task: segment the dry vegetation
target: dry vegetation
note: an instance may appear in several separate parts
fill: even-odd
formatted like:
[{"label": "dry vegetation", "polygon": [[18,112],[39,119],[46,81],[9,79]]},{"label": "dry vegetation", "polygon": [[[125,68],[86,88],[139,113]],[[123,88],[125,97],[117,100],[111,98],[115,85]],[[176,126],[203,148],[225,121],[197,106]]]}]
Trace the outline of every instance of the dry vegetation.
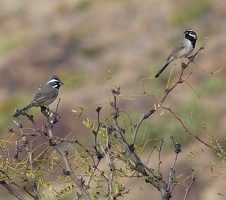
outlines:
[{"label": "dry vegetation", "polygon": [[[109,106],[110,91],[114,82],[121,89],[120,108],[127,111],[133,121],[137,121],[140,117],[153,102],[150,98],[142,94],[141,79],[146,78],[152,78],[163,64],[172,46],[183,34],[184,29],[193,28],[198,34],[198,48],[208,36],[204,52],[196,58],[195,63],[187,69],[185,73],[192,73],[187,84],[179,85],[166,101],[164,105],[169,105],[185,122],[190,129],[206,141],[211,140],[203,127],[203,123],[210,132],[224,144],[225,124],[226,73],[225,68],[226,59],[225,55],[226,49],[226,14],[225,10],[226,2],[221,0],[181,1],[138,1],[134,0],[116,1],[67,0],[63,1],[13,1],[1,1],[0,16],[0,83],[1,137],[4,138],[7,133],[7,126],[13,126],[13,115],[15,109],[26,105],[33,96],[34,90],[39,84],[43,84],[50,75],[57,74],[65,84],[60,91],[61,102],[59,110],[61,117],[60,124],[57,124],[55,133],[64,138],[67,134],[74,134],[83,142],[94,136],[83,126],[82,121],[89,117],[93,118],[96,116],[95,109],[97,105],[103,106],[103,115],[107,116],[109,112]],[[217,193],[222,193],[225,189],[225,177],[224,172],[219,178],[215,179],[222,170],[218,166],[211,172],[212,158],[217,159],[210,150],[184,132],[180,124],[165,112],[157,114],[142,127],[146,132],[145,138],[164,138],[169,141],[169,135],[172,135],[183,144],[178,163],[183,164],[177,169],[178,173],[186,174],[188,166],[203,167],[197,175],[198,180],[190,192],[190,199],[220,200],[224,198]],[[146,91],[158,97],[162,97],[170,72],[170,66],[159,79],[148,79],[144,81]],[[132,190],[132,194],[139,194],[141,186],[143,191],[153,190],[151,199],[158,199],[159,195],[155,189],[142,183],[140,187],[130,181],[129,186]],[[180,69],[178,62],[171,79],[171,84],[178,75]],[[164,154],[164,169],[171,160],[166,150]],[[172,199],[179,199],[183,196],[184,192],[177,190]],[[80,111],[79,107],[85,108],[85,112],[79,117],[72,110]],[[3,188],[1,192],[9,199],[7,192]],[[29,112],[38,114],[39,110],[33,109]],[[147,158],[149,154],[148,147],[146,153]],[[194,156],[190,152],[194,152],[198,155]],[[86,145],[92,145],[91,141]],[[168,148],[172,148],[169,143]],[[144,195],[144,199],[149,197]],[[163,123],[167,121],[167,125]]]}]

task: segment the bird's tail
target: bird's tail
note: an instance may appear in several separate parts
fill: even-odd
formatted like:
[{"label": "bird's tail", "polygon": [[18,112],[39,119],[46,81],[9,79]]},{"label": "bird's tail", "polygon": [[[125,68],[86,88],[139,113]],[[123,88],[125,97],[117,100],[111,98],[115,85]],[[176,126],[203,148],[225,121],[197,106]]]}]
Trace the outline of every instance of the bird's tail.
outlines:
[{"label": "bird's tail", "polygon": [[16,110],[16,113],[12,116],[16,118],[18,117],[22,114],[23,114],[34,105],[30,104],[21,110]]},{"label": "bird's tail", "polygon": [[165,69],[172,61],[167,61],[166,63],[159,71],[155,76],[155,78],[158,78],[160,75]]}]

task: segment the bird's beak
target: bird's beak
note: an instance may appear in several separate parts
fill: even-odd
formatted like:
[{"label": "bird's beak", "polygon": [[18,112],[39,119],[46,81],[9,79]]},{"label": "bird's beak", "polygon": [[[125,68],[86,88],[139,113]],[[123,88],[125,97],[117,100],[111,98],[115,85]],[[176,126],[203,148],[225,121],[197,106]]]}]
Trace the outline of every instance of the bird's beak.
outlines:
[{"label": "bird's beak", "polygon": [[60,82],[60,85],[64,85],[64,83],[62,82]]}]

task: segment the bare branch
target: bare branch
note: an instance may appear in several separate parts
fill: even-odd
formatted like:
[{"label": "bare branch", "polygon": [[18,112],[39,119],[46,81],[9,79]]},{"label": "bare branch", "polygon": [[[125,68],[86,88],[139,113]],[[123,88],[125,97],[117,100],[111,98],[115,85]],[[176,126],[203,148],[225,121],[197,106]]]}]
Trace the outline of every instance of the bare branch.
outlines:
[{"label": "bare branch", "polygon": [[210,148],[214,148],[212,146],[202,140],[196,135],[187,129],[187,128],[183,122],[181,118],[180,118],[169,108],[163,107],[163,106],[161,107],[169,111],[180,123],[184,129],[185,133],[186,132],[193,137],[200,141],[201,143]]},{"label": "bare branch", "polygon": [[169,177],[169,181],[167,190],[170,190],[172,184],[174,183],[175,179],[175,166],[177,159],[178,155],[181,151],[181,145],[179,143],[175,143],[173,136],[171,136],[171,138],[174,144],[175,149],[175,153],[174,157],[170,170]]},{"label": "bare branch", "polygon": [[134,146],[135,144],[136,139],[138,132],[139,129],[144,120],[145,120],[151,116],[156,110],[154,109],[152,109],[147,112],[148,113],[143,114],[140,120],[136,126],[135,129],[132,141],[132,144],[130,145]]},{"label": "bare branch", "polygon": [[25,200],[25,198],[24,198],[19,194],[17,190],[12,187],[12,186],[7,183],[5,182],[7,181],[0,181],[0,184],[7,189],[9,193],[16,197],[17,199],[21,200]]},{"label": "bare branch", "polygon": [[196,177],[195,179],[194,175],[192,171],[192,180],[189,186],[187,187],[185,195],[183,199],[184,200],[186,200],[188,196],[188,194],[191,189],[191,188],[196,180]]}]

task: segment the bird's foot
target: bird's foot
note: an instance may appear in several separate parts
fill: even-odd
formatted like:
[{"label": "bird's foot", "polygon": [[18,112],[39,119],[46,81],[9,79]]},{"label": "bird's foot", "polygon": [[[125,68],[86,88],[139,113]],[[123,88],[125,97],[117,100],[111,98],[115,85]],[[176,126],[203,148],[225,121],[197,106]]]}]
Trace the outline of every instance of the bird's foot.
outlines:
[{"label": "bird's foot", "polygon": [[51,117],[52,113],[52,112],[48,107],[42,106],[41,107],[41,113],[46,117]]},{"label": "bird's foot", "polygon": [[182,62],[181,63],[181,67],[182,69],[186,69],[188,66],[186,63]]},{"label": "bird's foot", "polygon": [[191,61],[193,61],[195,57],[195,55],[190,55],[192,56],[186,57]]},{"label": "bird's foot", "polygon": [[41,109],[42,114],[46,117],[53,117],[54,124],[55,123],[56,123],[60,117],[60,115],[59,114],[54,112],[50,109],[48,108],[50,107],[46,107],[42,106]]}]

